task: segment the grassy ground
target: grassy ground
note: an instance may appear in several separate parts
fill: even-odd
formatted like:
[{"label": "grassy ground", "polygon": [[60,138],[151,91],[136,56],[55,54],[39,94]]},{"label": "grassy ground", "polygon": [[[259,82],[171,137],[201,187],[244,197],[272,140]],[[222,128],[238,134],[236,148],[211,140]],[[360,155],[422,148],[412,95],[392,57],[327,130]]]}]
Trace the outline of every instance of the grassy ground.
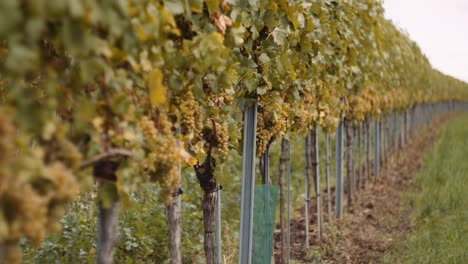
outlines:
[{"label": "grassy ground", "polygon": [[468,263],[468,115],[465,114],[449,121],[447,125],[442,129],[440,138],[431,152],[426,158],[417,179],[418,191],[410,195],[416,209],[414,217],[416,228],[409,235],[405,241],[397,242],[393,250],[385,256],[383,263]]}]

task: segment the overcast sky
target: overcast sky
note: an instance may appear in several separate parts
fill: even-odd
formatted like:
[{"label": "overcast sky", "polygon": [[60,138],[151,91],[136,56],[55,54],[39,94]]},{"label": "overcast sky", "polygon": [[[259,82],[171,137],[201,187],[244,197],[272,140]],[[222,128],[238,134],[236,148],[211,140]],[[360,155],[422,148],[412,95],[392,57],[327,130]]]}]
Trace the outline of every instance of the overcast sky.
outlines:
[{"label": "overcast sky", "polygon": [[417,42],[430,61],[433,67],[445,73],[468,82],[468,0],[384,0],[384,5],[386,17],[394,21],[395,24],[409,33],[410,37]]}]

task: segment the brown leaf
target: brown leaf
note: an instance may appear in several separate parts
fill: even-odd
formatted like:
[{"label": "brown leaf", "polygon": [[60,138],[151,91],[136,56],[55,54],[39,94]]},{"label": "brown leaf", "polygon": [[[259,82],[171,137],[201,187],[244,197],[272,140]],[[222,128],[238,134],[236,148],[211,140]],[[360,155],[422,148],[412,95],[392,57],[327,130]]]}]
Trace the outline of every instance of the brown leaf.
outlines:
[{"label": "brown leaf", "polygon": [[220,8],[221,8],[223,12],[225,12],[230,9],[230,8],[229,4],[224,1],[223,0],[220,4]]},{"label": "brown leaf", "polygon": [[232,26],[232,20],[227,16],[223,14],[219,15],[216,11],[213,15],[213,22],[216,27],[218,30],[218,32],[224,36],[227,28],[228,27]]}]

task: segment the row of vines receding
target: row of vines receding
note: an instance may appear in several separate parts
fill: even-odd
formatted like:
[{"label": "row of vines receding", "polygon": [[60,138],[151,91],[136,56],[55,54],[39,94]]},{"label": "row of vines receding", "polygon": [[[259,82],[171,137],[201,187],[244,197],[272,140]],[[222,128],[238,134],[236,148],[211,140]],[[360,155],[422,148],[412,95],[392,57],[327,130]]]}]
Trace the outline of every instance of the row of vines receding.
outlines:
[{"label": "row of vines receding", "polygon": [[[7,263],[19,263],[21,255],[17,245],[19,240],[26,239],[38,246],[49,231],[60,230],[59,219],[64,215],[64,206],[80,193],[89,191],[96,182],[99,186],[99,202],[102,208],[110,208],[148,182],[153,182],[160,186],[159,200],[169,205],[180,184],[179,165],[193,168],[204,195],[205,230],[213,228],[217,183],[217,170],[222,167],[232,149],[241,151],[242,108],[258,101],[256,154],[260,156],[274,140],[307,133],[319,127],[330,133],[336,129],[342,112],[347,121],[359,122],[370,116],[377,118],[384,113],[403,110],[422,103],[468,100],[468,84],[434,70],[416,43],[384,17],[381,1],[374,0],[341,1],[337,0],[266,1],[174,0],[86,0],[1,0],[0,6],[0,244]],[[205,250],[209,264],[215,238],[211,233],[205,232]]]}]

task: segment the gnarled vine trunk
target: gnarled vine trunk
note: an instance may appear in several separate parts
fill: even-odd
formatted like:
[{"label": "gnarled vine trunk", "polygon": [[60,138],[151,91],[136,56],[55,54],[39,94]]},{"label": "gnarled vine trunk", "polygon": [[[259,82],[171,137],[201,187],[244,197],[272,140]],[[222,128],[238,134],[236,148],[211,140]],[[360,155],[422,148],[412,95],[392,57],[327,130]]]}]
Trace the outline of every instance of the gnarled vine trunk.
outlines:
[{"label": "gnarled vine trunk", "polygon": [[19,242],[15,240],[5,240],[7,241],[2,241],[0,244],[0,264],[19,263],[21,263],[22,254],[21,250],[18,245]]},{"label": "gnarled vine trunk", "polygon": [[107,161],[102,161],[95,164],[93,170],[93,174],[99,183],[101,180],[103,184],[99,184],[98,190],[101,194],[102,191],[106,198],[105,200],[101,198],[98,204],[98,222],[96,254],[96,264],[113,264],[113,256],[118,237],[118,227],[119,205],[117,190],[115,185],[116,175],[116,171],[119,165],[119,162]]},{"label": "gnarled vine trunk", "polygon": [[100,202],[98,208],[98,231],[97,254],[97,264],[113,264],[113,256],[118,235],[118,225],[119,205],[119,201],[114,201],[109,208],[104,207]]},{"label": "gnarled vine trunk", "polygon": [[216,214],[217,194],[218,188],[216,180],[214,176],[215,161],[210,152],[203,163],[194,166],[196,175],[200,185],[204,192],[202,204],[203,208],[204,228],[204,249],[207,264],[216,264],[217,260],[216,249]]}]

